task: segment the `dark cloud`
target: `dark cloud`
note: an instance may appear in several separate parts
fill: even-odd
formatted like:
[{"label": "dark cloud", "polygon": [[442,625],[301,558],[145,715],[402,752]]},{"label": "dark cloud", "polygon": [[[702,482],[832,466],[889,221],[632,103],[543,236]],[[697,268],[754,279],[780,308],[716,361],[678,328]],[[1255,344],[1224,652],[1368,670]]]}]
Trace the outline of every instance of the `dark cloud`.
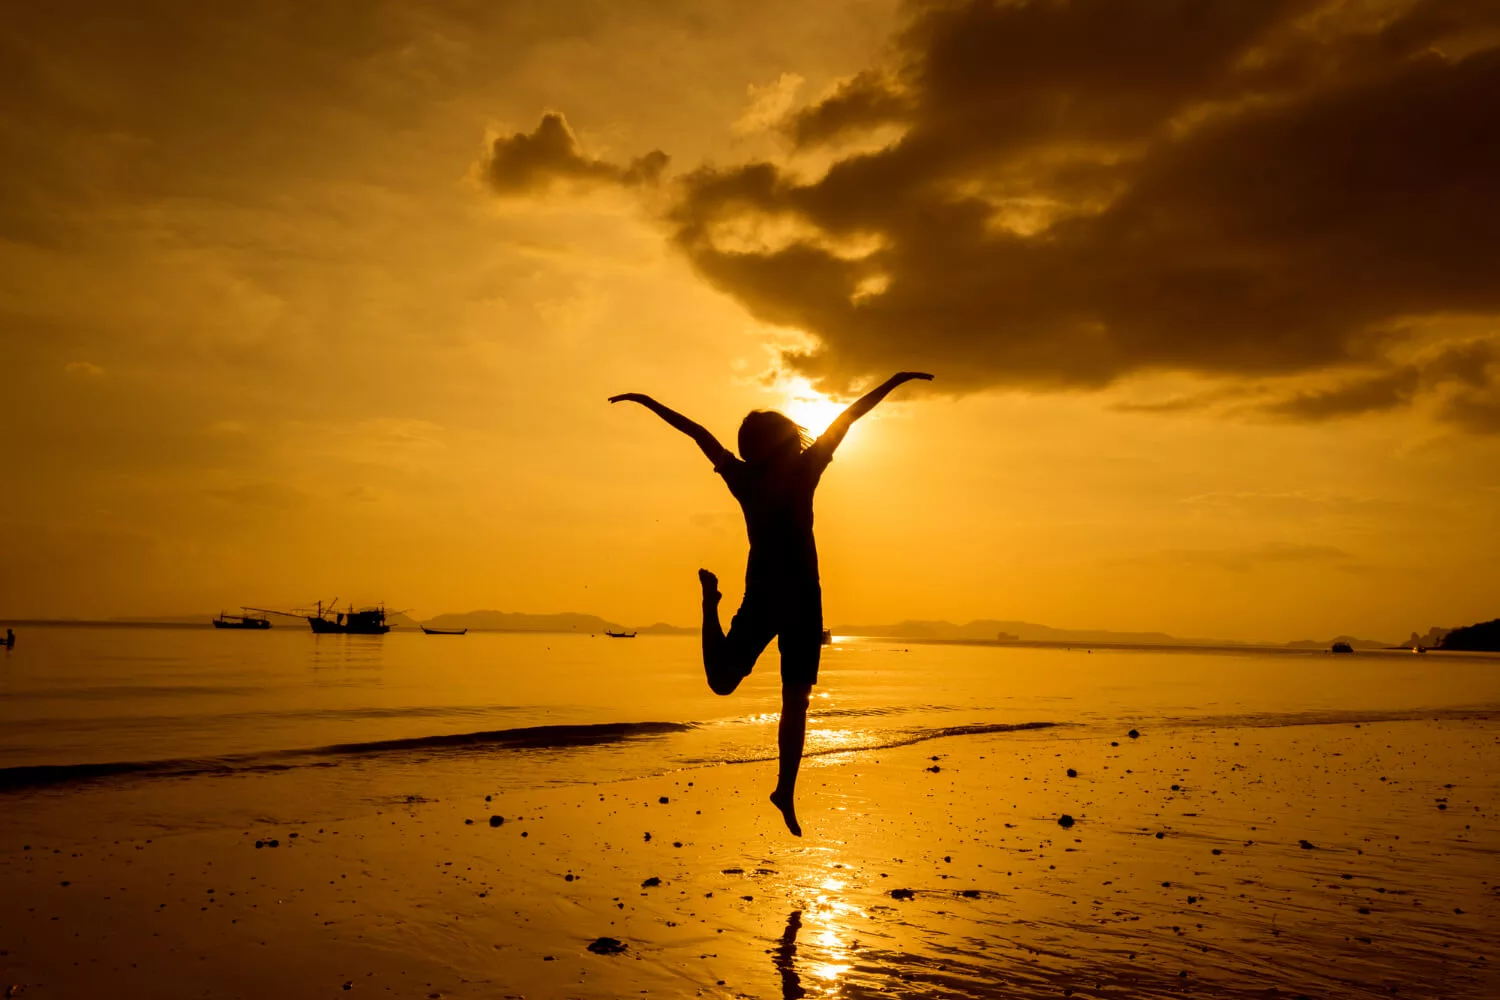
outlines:
[{"label": "dark cloud", "polygon": [[[1500,5],[1459,0],[1373,5],[1287,0],[1196,0],[975,2],[919,6],[885,64],[869,69],[788,120],[785,131],[800,150],[897,126],[905,131],[883,148],[839,154],[821,177],[779,162],[703,168],[687,174],[670,218],[676,241],[704,277],[765,321],[810,332],[816,345],[786,361],[828,389],[841,390],[867,376],[914,365],[942,372],[947,389],[1099,387],[1140,371],[1183,371],[1240,382],[1364,369],[1366,376],[1272,405],[1284,417],[1311,419],[1398,406],[1455,376],[1385,360],[1411,337],[1413,318],[1500,313]],[[580,173],[596,169],[567,143],[558,159]]]},{"label": "dark cloud", "polygon": [[502,195],[518,195],[544,190],[559,180],[580,183],[606,183],[630,186],[656,183],[669,160],[665,153],[657,149],[623,166],[585,156],[563,115],[548,112],[534,131],[495,139],[483,164],[483,177],[493,191]]},{"label": "dark cloud", "polygon": [[1500,422],[1485,420],[1485,412],[1498,399],[1489,388],[1494,381],[1491,366],[1496,361],[1497,349],[1494,341],[1477,340],[1451,344],[1412,363],[1400,365],[1379,373],[1352,378],[1329,387],[1290,395],[1260,406],[1258,412],[1275,417],[1318,421],[1396,409],[1408,405],[1421,392],[1447,390],[1438,414],[1473,431],[1484,433],[1500,431]]},{"label": "dark cloud", "polygon": [[1415,367],[1407,366],[1388,373],[1349,381],[1331,388],[1295,395],[1264,407],[1263,411],[1271,415],[1306,420],[1320,420],[1392,409],[1410,402],[1420,385],[1421,373]]},{"label": "dark cloud", "polygon": [[807,147],[828,143],[855,132],[863,132],[882,125],[904,123],[913,110],[904,95],[881,73],[867,70],[841,85],[834,94],[818,103],[791,116],[784,129],[797,146]]}]

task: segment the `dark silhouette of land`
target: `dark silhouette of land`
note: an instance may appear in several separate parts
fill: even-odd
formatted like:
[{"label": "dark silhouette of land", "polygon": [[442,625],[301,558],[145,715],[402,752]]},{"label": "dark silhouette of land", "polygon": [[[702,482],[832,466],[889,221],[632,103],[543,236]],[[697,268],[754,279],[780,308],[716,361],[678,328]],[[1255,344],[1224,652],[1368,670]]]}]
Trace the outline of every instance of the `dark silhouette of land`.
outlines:
[{"label": "dark silhouette of land", "polygon": [[822,643],[822,603],[813,525],[813,498],[823,473],[852,425],[905,381],[932,379],[930,373],[900,372],[850,405],[815,441],[787,416],[773,411],[753,411],[743,419],[738,434],[739,457],[727,449],[707,429],[645,395],[631,392],[610,397],[610,403],[627,401],[642,405],[691,439],[709,459],[743,510],[750,547],[744,597],[726,634],[720,622],[717,577],[707,570],[699,570],[703,616],[703,660],[709,687],[720,696],[732,693],[774,637],[781,657],[782,705],[778,730],[779,778],[770,798],[793,835],[802,835],[795,811],[795,787],[805,742],[806,718],[811,689],[816,684]]},{"label": "dark silhouette of land", "polygon": [[1500,651],[1500,618],[1451,630],[1442,639],[1439,648],[1445,650],[1478,651]]}]

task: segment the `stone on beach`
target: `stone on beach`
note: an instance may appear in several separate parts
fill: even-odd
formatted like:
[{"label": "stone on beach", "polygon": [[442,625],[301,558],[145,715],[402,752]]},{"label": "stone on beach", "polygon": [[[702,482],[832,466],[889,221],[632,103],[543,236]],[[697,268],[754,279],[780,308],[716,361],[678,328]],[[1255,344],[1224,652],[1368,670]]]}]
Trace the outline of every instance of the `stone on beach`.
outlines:
[{"label": "stone on beach", "polygon": [[613,955],[622,953],[627,950],[627,945],[617,939],[605,936],[598,938],[587,946],[587,950],[593,953],[603,955]]}]

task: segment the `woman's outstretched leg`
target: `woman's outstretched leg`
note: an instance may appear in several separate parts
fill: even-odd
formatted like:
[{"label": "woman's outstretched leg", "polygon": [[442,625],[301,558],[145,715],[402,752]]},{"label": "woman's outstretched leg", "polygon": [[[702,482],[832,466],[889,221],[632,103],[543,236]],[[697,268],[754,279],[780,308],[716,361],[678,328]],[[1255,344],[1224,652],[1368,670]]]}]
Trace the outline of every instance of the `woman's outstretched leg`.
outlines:
[{"label": "woman's outstretched leg", "polygon": [[779,755],[779,774],[777,786],[770,797],[771,802],[780,810],[789,831],[796,836],[802,836],[802,831],[795,813],[795,788],[804,747],[811,686],[807,684],[783,684],[781,712],[778,733]]}]

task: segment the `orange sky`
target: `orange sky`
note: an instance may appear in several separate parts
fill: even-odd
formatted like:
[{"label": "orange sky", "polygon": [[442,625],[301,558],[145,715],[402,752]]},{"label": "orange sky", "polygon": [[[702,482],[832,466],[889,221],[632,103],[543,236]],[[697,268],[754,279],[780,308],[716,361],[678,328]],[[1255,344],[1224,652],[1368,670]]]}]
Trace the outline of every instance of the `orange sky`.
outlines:
[{"label": "orange sky", "polygon": [[0,24],[0,451],[0,617],[129,615],[292,604],[335,595],[429,613],[475,609],[594,612],[623,622],[694,621],[697,566],[719,570],[734,600],[746,548],[736,506],[693,446],[642,411],[606,405],[609,393],[647,391],[730,439],[748,408],[783,407],[811,423],[831,413],[811,384],[837,396],[902,367],[934,371],[930,392],[908,387],[856,429],[823,482],[816,513],[830,622],[989,618],[1277,641],[1347,632],[1386,638],[1500,615],[1500,389],[1500,150],[1500,17],[1475,3],[1267,3],[1167,20],[1103,0],[1032,4],[576,3],[328,5],[270,1],[240,10],[188,2],[35,5]]}]

